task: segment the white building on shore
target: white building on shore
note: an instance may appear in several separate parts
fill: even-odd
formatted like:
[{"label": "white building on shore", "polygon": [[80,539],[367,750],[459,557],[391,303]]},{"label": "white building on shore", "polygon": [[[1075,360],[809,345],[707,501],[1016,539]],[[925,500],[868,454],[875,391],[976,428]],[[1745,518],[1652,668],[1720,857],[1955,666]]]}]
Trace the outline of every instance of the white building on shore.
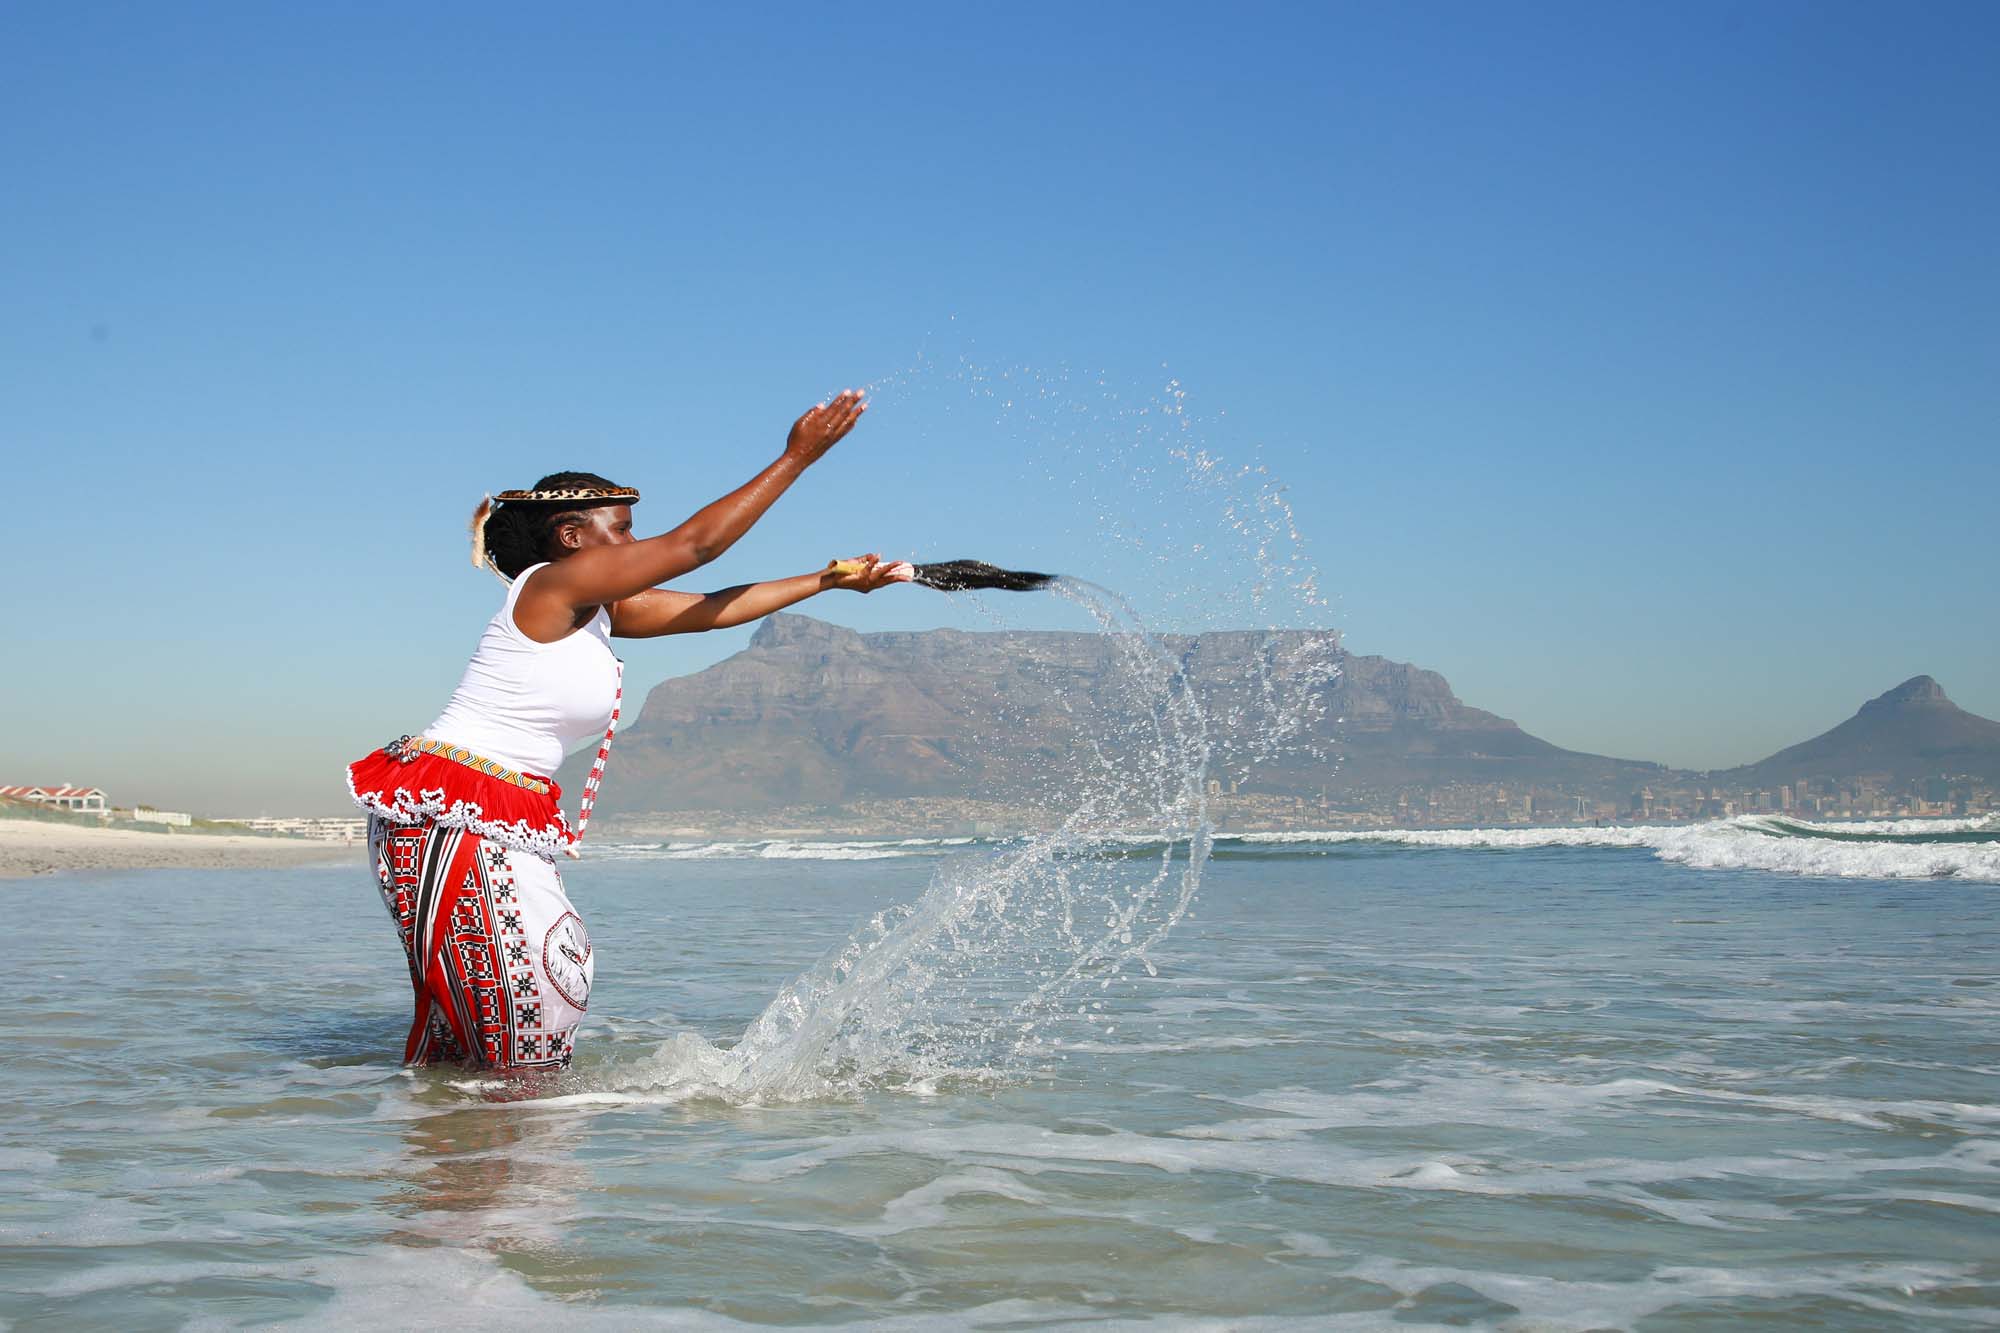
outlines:
[{"label": "white building on shore", "polygon": [[367,820],[359,817],[309,817],[287,818],[256,817],[246,818],[218,819],[214,823],[238,825],[258,832],[273,833],[331,842],[352,843],[365,839]]}]

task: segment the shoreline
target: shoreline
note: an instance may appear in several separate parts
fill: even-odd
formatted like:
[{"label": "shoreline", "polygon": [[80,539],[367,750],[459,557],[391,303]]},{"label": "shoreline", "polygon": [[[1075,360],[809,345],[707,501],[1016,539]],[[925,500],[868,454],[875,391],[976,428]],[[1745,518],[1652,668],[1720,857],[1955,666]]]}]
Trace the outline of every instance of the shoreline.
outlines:
[{"label": "shoreline", "polygon": [[73,825],[46,820],[0,819],[0,880],[19,880],[69,872],[168,869],[271,869],[362,860],[358,845],[245,834],[173,833]]}]

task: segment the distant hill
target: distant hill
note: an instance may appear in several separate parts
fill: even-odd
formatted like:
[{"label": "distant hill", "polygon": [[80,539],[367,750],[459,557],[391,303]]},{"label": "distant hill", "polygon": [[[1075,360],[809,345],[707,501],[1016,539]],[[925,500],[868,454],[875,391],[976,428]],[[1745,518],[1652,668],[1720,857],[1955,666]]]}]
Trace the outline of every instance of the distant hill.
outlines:
[{"label": "distant hill", "polygon": [[[694,810],[742,811],[917,795],[1001,799],[1041,789],[1093,735],[1144,726],[1114,669],[1115,639],[1091,633],[922,631],[862,634],[799,615],[768,617],[746,649],[709,669],[656,686],[619,739],[598,809],[605,814]],[[1301,793],[1454,781],[1564,784],[1622,791],[1662,771],[1659,766],[1574,753],[1527,734],[1510,721],[1460,702],[1442,676],[1406,664],[1340,652],[1323,631],[1169,636],[1222,753],[1249,756],[1273,708],[1313,714],[1302,746],[1252,765],[1242,790]],[[1297,664],[1328,652],[1337,652],[1342,672],[1333,688]],[[567,792],[577,790],[587,753],[559,774]],[[1211,768],[1218,778],[1241,767],[1233,762]],[[1094,723],[1079,728],[1077,711],[1088,709]]]},{"label": "distant hill", "polygon": [[[1460,782],[1558,785],[1623,795],[1633,782],[1643,782],[1665,771],[1660,764],[1569,751],[1525,732],[1511,721],[1461,702],[1441,674],[1378,656],[1346,655],[1330,715],[1345,722],[1327,729],[1326,739],[1341,755],[1340,785],[1382,787]],[[1313,777],[1278,764],[1266,780],[1295,786]]]},{"label": "distant hill", "polygon": [[1959,709],[1932,677],[1920,674],[1864,704],[1853,717],[1821,735],[1759,761],[1715,777],[1748,785],[1769,785],[1828,776],[1845,779],[1873,774],[1899,781],[1939,775],[1967,776],[2000,783],[2000,723]]}]

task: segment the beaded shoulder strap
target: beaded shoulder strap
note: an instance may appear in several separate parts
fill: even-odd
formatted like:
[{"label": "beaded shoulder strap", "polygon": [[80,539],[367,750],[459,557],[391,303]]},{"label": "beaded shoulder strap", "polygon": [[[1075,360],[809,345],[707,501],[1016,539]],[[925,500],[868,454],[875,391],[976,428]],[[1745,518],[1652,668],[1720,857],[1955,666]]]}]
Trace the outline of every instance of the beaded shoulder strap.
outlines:
[{"label": "beaded shoulder strap", "polygon": [[617,659],[617,684],[610,721],[591,769],[582,788],[576,832],[566,848],[567,854],[573,858],[581,858],[578,848],[590,820],[595,798],[618,724],[622,705],[622,686],[623,662]]}]

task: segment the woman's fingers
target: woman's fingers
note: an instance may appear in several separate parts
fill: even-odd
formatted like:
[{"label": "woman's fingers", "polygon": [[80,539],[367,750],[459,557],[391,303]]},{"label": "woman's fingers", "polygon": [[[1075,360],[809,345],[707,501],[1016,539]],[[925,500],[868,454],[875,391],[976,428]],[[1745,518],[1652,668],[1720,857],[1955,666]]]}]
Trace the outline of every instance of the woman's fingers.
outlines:
[{"label": "woman's fingers", "polygon": [[800,418],[794,429],[794,435],[807,435],[821,447],[831,445],[851,429],[866,406],[864,394],[854,390],[845,390],[840,394],[810,410]]},{"label": "woman's fingers", "polygon": [[863,392],[849,389],[809,410],[796,421],[788,440],[788,448],[805,456],[808,462],[818,458],[850,430],[866,406]]},{"label": "woman's fingers", "polygon": [[861,567],[856,573],[854,587],[864,593],[870,592],[891,582],[899,581],[894,571],[894,563],[884,563],[878,553],[869,553],[854,559]]},{"label": "woman's fingers", "polygon": [[866,593],[890,583],[912,581],[915,568],[905,561],[883,561],[877,553],[870,554],[830,562],[829,568],[835,572],[838,586]]},{"label": "woman's fingers", "polygon": [[865,401],[860,394],[850,390],[835,400],[828,428],[832,440],[836,441],[850,431],[865,408]]}]

